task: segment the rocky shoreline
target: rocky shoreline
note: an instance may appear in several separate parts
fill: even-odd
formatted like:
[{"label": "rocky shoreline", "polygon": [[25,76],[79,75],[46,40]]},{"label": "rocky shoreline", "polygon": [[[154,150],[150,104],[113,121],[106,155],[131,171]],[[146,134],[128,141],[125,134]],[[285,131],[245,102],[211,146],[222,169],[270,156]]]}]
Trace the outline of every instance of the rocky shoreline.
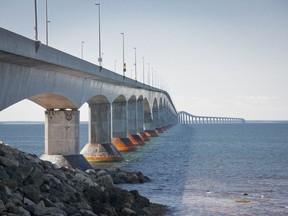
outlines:
[{"label": "rocky shoreline", "polygon": [[143,215],[160,216],[165,214],[167,207],[159,204],[151,203],[147,198],[140,195],[137,190],[128,191],[116,186],[116,184],[129,183],[143,183],[151,180],[140,172],[127,172],[118,168],[114,169],[91,169],[84,171],[76,169],[70,169],[66,167],[58,167],[47,161],[40,160],[37,156],[20,151],[7,145],[0,141],[0,215],[14,216],[18,215],[25,216],[55,215],[56,216],[94,216]]}]

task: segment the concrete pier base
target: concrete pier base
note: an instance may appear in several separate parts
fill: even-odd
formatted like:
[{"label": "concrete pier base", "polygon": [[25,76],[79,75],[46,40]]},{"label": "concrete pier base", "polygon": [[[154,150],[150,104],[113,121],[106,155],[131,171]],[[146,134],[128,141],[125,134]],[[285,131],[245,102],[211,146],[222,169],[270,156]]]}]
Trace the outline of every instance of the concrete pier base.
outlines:
[{"label": "concrete pier base", "polygon": [[145,141],[149,141],[150,140],[150,136],[149,138],[145,133],[146,132],[140,132],[142,133],[138,133],[139,137],[145,142]]},{"label": "concrete pier base", "polygon": [[112,142],[117,149],[118,151],[122,152],[129,151],[133,151],[137,149],[138,148],[134,145],[133,144],[129,138],[113,138]]},{"label": "concrete pier base", "polygon": [[145,136],[152,137],[158,137],[158,134],[156,130],[146,130],[143,132],[147,135]]},{"label": "concrete pier base", "polygon": [[134,145],[144,145],[145,144],[144,140],[140,139],[142,138],[137,134],[128,134],[128,137],[133,144]]},{"label": "concrete pier base", "polygon": [[50,155],[44,154],[39,158],[42,160],[49,161],[54,164],[58,165],[60,167],[67,167],[72,169],[76,169],[84,170],[91,169],[92,167],[88,162],[83,155],[79,154],[73,155]]},{"label": "concrete pier base", "polygon": [[96,144],[88,143],[83,148],[80,153],[85,157],[87,161],[92,162],[101,162],[116,161],[120,161],[124,160],[123,156],[121,154],[115,147],[112,143],[100,143]]},{"label": "concrete pier base", "polygon": [[163,133],[164,131],[164,129],[162,128],[156,128],[155,131],[156,129],[157,133]]}]

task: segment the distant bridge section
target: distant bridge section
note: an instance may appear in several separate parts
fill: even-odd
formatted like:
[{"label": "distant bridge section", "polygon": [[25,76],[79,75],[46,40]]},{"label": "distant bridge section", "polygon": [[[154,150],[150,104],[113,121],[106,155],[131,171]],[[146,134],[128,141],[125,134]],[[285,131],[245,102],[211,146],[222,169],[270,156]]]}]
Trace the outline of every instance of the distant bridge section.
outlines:
[{"label": "distant bridge section", "polygon": [[178,123],[181,124],[224,124],[241,123],[245,123],[245,119],[241,118],[222,117],[203,116],[196,116],[188,113],[184,111],[180,111],[182,112],[178,112]]}]

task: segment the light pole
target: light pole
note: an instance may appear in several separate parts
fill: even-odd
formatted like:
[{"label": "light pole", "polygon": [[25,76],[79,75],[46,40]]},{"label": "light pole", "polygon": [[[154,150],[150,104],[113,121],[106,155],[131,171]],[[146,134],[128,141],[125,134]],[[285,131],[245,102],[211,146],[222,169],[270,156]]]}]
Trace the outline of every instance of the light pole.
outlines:
[{"label": "light pole", "polygon": [[85,42],[86,41],[82,41],[81,44],[81,59],[83,59],[83,46]]},{"label": "light pole", "polygon": [[114,71],[116,74],[116,66],[117,60],[114,60]]},{"label": "light pole", "polygon": [[135,69],[135,80],[137,83],[137,60],[136,51],[136,47],[134,47],[135,53],[135,65],[134,63]]},{"label": "light pole", "polygon": [[154,87],[154,76],[153,67],[151,67],[151,76],[152,74],[151,86]]},{"label": "light pole", "polygon": [[143,84],[145,84],[145,61],[143,60],[145,60],[143,56],[142,58],[143,62]]},{"label": "light pole", "polygon": [[35,12],[35,40],[38,41],[38,30],[37,15],[37,0],[34,0]]},{"label": "light pole", "polygon": [[100,53],[102,54],[102,67],[104,63],[104,53]]},{"label": "light pole", "polygon": [[98,3],[94,5],[98,6],[98,13],[99,29],[99,55],[98,60],[100,68],[101,71],[102,67],[102,63],[101,50],[101,29],[100,14],[100,3]]},{"label": "light pole", "polygon": [[124,33],[121,33],[123,37],[122,36],[123,48],[123,75],[125,78],[126,67],[125,59],[124,55],[125,57],[124,52]]},{"label": "light pole", "polygon": [[48,0],[46,0],[46,44],[48,47],[48,25],[50,22],[48,19]]},{"label": "light pole", "polygon": [[148,77],[147,82],[149,86],[150,84],[150,63],[147,63],[148,67]]}]

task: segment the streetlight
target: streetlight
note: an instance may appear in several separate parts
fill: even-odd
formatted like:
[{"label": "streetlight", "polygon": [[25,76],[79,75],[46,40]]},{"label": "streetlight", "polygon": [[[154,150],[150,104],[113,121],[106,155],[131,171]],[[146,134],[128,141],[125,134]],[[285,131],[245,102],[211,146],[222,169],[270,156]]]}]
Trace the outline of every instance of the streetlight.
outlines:
[{"label": "streetlight", "polygon": [[153,67],[151,67],[151,73],[152,77],[151,86],[154,87],[154,74]]},{"label": "streetlight", "polygon": [[137,62],[136,51],[136,47],[134,47],[135,53],[135,62],[134,67],[135,65],[135,80],[137,83]]},{"label": "streetlight", "polygon": [[102,65],[101,50],[101,29],[100,14],[100,3],[98,3],[94,5],[98,6],[98,13],[99,29],[99,55],[98,60],[100,68],[100,72],[102,69]]},{"label": "streetlight", "polygon": [[81,44],[81,59],[83,59],[83,46],[85,42],[86,41],[82,41]]},{"label": "streetlight", "polygon": [[114,60],[114,71],[116,74],[116,66],[117,60]]},{"label": "streetlight", "polygon": [[100,53],[102,54],[102,67],[104,63],[104,62],[103,58],[104,60],[104,53]]},{"label": "streetlight", "polygon": [[37,16],[37,0],[34,0],[35,12],[35,40],[38,41],[38,31]]},{"label": "streetlight", "polygon": [[126,66],[124,55],[124,33],[121,33],[123,37],[122,36],[123,42],[123,75],[125,78]]},{"label": "streetlight", "polygon": [[48,25],[50,22],[48,19],[48,0],[46,0],[46,44],[48,47]]},{"label": "streetlight", "polygon": [[148,80],[147,81],[149,86],[150,84],[150,63],[147,63],[148,67]]},{"label": "streetlight", "polygon": [[144,57],[142,57],[143,63],[143,84],[145,84],[145,64]]}]

